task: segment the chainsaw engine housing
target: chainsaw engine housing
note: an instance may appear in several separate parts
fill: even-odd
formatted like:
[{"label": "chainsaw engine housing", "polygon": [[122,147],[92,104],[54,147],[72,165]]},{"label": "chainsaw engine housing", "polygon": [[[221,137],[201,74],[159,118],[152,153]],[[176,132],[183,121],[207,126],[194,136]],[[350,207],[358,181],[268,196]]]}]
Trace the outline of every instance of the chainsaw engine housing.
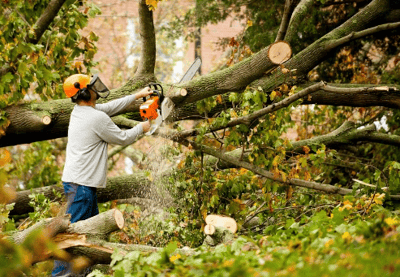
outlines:
[{"label": "chainsaw engine housing", "polygon": [[144,102],[140,107],[140,114],[143,119],[144,120],[148,119],[149,120],[153,120],[157,118],[159,116],[158,111],[158,110],[160,106],[160,101],[159,96],[153,96]]}]

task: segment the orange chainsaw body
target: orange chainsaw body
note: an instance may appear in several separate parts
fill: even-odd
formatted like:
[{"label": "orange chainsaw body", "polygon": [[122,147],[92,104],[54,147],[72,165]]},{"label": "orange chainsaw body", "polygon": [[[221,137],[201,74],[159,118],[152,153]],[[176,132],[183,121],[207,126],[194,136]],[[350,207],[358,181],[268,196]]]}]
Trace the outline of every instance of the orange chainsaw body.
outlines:
[{"label": "orange chainsaw body", "polygon": [[153,96],[143,103],[140,107],[140,113],[141,117],[145,120],[145,119],[152,120],[156,119],[159,115],[157,111],[159,108],[159,96]]}]

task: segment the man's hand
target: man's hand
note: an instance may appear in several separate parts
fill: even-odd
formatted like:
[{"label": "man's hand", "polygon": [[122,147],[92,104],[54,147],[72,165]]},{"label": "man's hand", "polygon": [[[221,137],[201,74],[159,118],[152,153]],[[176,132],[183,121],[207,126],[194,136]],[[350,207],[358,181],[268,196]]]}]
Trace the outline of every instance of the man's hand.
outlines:
[{"label": "man's hand", "polygon": [[148,132],[150,128],[150,121],[149,120],[139,123],[142,124],[143,132],[144,133]]},{"label": "man's hand", "polygon": [[150,87],[146,87],[144,88],[139,92],[135,94],[136,99],[140,99],[141,98],[146,97],[152,93],[152,89],[151,91]]}]

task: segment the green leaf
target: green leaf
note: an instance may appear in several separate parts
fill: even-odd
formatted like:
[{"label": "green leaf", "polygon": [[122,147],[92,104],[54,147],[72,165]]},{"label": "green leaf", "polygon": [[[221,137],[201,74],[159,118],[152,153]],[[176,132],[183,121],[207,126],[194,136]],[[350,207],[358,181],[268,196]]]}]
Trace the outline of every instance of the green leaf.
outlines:
[{"label": "green leaf", "polygon": [[1,79],[1,83],[5,84],[10,83],[13,79],[13,74],[9,72],[7,74],[3,75]]}]

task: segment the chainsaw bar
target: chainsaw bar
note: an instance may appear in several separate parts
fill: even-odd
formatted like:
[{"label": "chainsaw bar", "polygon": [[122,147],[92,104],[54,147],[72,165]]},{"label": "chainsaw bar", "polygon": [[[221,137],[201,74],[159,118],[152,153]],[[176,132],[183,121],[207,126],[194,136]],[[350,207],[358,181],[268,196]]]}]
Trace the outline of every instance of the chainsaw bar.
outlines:
[{"label": "chainsaw bar", "polygon": [[[157,110],[158,117],[154,120],[152,120],[150,130],[145,134],[148,135],[152,135],[156,130],[166,119],[170,114],[174,108],[174,104],[172,100],[171,99],[167,97],[163,97],[160,107],[161,108]],[[186,72],[182,78],[179,83],[185,82],[191,80],[195,75],[200,68],[202,63],[200,58],[196,58],[195,60]]]},{"label": "chainsaw bar", "polygon": [[202,63],[200,58],[196,58],[196,59],[186,72],[182,78],[179,83],[185,82],[190,80],[194,77],[196,73],[200,68]]}]

